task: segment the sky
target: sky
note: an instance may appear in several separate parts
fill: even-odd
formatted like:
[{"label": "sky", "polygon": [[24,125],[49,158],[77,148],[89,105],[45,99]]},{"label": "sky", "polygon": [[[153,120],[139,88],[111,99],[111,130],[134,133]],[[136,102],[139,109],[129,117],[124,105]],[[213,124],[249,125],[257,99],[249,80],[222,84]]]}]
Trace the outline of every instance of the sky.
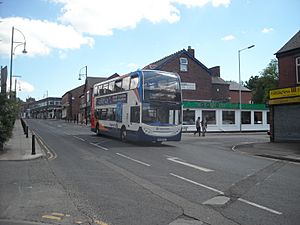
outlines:
[{"label": "sky", "polygon": [[300,28],[300,0],[108,0],[0,0],[0,66],[7,66],[9,75],[12,32],[12,26],[16,28],[14,34],[14,42],[24,42],[25,36],[27,54],[22,54],[24,44],[13,43],[14,50],[12,74],[17,77],[17,96],[23,100],[29,97],[39,100],[47,96],[52,97],[60,97],[70,90],[84,84],[84,75],[82,80],[78,80],[79,73],[85,74],[83,67],[88,66],[88,76],[101,77],[107,77],[115,73],[124,74],[140,69],[147,65],[164,57],[191,46],[195,51],[195,57],[207,67],[221,66],[221,77],[225,80],[239,81],[238,66],[238,51],[252,45],[256,47],[241,51],[241,81],[247,81],[252,76],[258,75],[276,55],[274,55]]}]

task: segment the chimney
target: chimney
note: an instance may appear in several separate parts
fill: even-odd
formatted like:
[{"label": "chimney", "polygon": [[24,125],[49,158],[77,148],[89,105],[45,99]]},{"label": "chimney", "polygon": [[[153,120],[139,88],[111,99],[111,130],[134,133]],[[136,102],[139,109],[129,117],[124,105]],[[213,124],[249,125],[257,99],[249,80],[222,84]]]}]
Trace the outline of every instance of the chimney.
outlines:
[{"label": "chimney", "polygon": [[192,46],[188,46],[188,52],[194,59],[195,57],[195,50],[190,47]]},{"label": "chimney", "polygon": [[209,71],[210,71],[212,76],[216,77],[220,77],[220,66],[216,66],[209,69]]}]

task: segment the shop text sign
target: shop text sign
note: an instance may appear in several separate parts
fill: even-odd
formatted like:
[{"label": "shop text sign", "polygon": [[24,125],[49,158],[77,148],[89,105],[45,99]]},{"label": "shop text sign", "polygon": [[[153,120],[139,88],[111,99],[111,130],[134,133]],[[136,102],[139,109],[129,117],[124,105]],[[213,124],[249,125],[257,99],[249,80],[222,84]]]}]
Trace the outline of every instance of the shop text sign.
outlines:
[{"label": "shop text sign", "polygon": [[270,91],[270,99],[275,99],[289,97],[293,97],[300,96],[300,86],[297,87],[285,88],[273,90]]}]

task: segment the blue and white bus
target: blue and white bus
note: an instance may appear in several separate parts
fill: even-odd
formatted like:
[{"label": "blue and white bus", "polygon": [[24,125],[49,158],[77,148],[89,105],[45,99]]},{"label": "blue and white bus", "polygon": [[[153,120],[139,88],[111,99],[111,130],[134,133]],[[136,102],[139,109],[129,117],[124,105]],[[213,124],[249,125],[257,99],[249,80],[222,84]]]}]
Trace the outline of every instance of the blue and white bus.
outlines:
[{"label": "blue and white bus", "polygon": [[178,74],[169,72],[153,70],[139,70],[134,72],[99,83],[94,85],[91,112],[91,130],[99,134],[103,134],[120,138],[122,140],[158,142],[169,141],[180,141],[182,129],[182,96],[180,82],[180,78]]}]

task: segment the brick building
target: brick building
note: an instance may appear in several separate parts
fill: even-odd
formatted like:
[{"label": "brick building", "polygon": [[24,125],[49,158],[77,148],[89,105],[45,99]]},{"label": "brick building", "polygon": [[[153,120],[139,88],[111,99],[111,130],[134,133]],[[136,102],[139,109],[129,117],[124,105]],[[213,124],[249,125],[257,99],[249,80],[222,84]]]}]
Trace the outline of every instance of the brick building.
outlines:
[{"label": "brick building", "polygon": [[279,82],[278,89],[272,90],[270,92],[270,98],[269,102],[271,115],[270,134],[270,139],[275,142],[288,141],[300,141],[300,31],[299,31],[275,54],[278,60],[279,76]]},{"label": "brick building", "polygon": [[91,103],[93,91],[93,86],[97,83],[99,83],[107,79],[103,77],[86,77],[86,78],[83,91],[81,95],[79,96],[80,98],[80,104],[79,108],[80,108],[79,118],[79,122],[82,123],[88,124],[90,120]]},{"label": "brick building", "polygon": [[183,100],[183,122],[185,130],[190,131],[195,130],[195,120],[198,116],[207,120],[208,124],[208,131],[248,131],[269,130],[268,117],[268,109],[265,105],[255,104],[251,104],[252,92],[241,85],[242,100],[241,105],[242,111],[239,110],[239,100],[238,96],[239,84],[235,85],[225,81],[221,77],[219,66],[208,68],[197,59],[195,57],[195,50],[189,46],[187,50],[184,49],[145,66],[144,69],[153,69],[174,72],[178,73],[181,79],[181,83]]},{"label": "brick building", "polygon": [[40,100],[24,103],[22,110],[22,112],[23,116],[27,118],[48,119],[61,119],[62,112],[61,108],[61,100],[63,100],[59,97],[48,97]]},{"label": "brick building", "polygon": [[81,86],[75,88],[71,90],[66,92],[62,97],[62,119],[68,120],[69,121],[73,120],[75,122],[79,122],[80,106],[80,96],[82,95],[85,85],[81,85]]},{"label": "brick building", "polygon": [[183,93],[183,100],[194,100],[213,101],[228,102],[229,98],[229,86],[220,76],[220,67],[214,67],[210,69],[208,68],[198,60],[195,57],[195,50],[189,46],[187,51],[184,49],[161,59],[150,64],[143,68],[146,69],[150,69],[166,71],[175,72],[179,74],[181,78]]},{"label": "brick building", "polygon": [[239,103],[239,92],[241,89],[241,103],[244,104],[251,104],[252,102],[252,91],[244,86],[236,82],[232,81],[228,81],[227,83],[229,84],[229,94],[230,102],[233,103]]}]

